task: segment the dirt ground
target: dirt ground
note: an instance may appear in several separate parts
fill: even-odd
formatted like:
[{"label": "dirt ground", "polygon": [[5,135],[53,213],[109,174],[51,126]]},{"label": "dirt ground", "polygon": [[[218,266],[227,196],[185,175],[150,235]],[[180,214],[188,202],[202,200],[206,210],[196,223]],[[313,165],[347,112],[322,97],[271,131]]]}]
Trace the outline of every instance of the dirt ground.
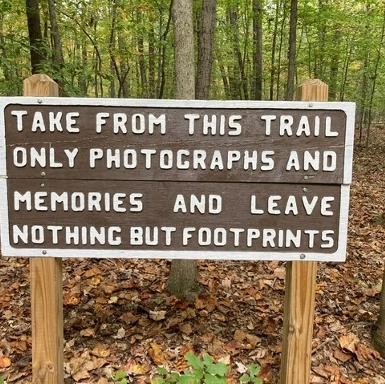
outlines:
[{"label": "dirt ground", "polygon": [[[167,294],[164,289],[170,263],[166,260],[94,259],[63,259],[65,383],[114,383],[113,377],[119,370],[126,373],[128,383],[149,383],[159,365],[180,372],[187,368],[184,356],[189,350],[200,356],[205,353],[229,365],[228,383],[238,383],[240,377],[253,362],[261,366],[260,378],[266,383],[278,383],[281,354],[284,295],[285,262],[202,261],[198,263],[202,293],[194,303],[189,304]],[[318,263],[318,270],[312,356],[311,383],[330,383],[385,384],[385,362],[371,346],[371,333],[379,313],[379,293],[381,288],[385,251],[385,128],[377,127],[372,130],[370,148],[355,148],[347,259],[345,263]],[[6,383],[31,383],[31,343],[29,259],[1,257],[0,262],[0,375],[6,379]]]}]

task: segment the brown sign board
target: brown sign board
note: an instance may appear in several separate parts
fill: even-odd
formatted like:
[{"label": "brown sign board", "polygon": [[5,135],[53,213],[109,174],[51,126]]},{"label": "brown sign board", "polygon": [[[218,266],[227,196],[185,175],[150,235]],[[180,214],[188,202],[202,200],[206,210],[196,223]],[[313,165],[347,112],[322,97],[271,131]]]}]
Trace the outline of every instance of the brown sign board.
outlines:
[{"label": "brown sign board", "polygon": [[349,189],[351,180],[354,110],[354,103],[246,102],[48,98],[3,98],[0,122],[2,168],[0,176],[5,198],[1,203],[2,251],[4,255],[33,256],[152,257],[236,259],[317,260],[337,261],[345,258]]}]

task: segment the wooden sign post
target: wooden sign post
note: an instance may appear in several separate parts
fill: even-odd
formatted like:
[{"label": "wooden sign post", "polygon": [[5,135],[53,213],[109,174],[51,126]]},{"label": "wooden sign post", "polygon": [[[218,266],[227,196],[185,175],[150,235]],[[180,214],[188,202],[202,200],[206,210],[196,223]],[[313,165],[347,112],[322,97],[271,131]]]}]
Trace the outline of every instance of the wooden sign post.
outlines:
[{"label": "wooden sign post", "polygon": [[[315,302],[316,281],[317,269],[317,262],[313,261],[289,261],[286,267],[284,316],[283,333],[281,368],[281,384],[308,384],[310,377],[312,340]],[[327,101],[328,97],[328,86],[324,83],[318,80],[309,80],[300,85],[297,91],[297,99],[304,101]]]},{"label": "wooden sign post", "polygon": [[[63,362],[63,303],[62,280],[62,258],[35,258],[30,258],[31,292],[31,311],[32,333],[32,358],[33,384],[62,384],[64,379],[63,374],[64,367]],[[24,96],[48,97],[58,97],[58,86],[52,79],[45,75],[35,74],[24,81]]]}]

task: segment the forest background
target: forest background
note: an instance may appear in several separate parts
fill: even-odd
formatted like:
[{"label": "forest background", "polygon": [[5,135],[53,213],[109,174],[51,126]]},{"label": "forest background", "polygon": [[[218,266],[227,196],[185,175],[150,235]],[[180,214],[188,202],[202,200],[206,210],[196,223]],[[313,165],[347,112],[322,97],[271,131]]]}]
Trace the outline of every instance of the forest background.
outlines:
[{"label": "forest background", "polygon": [[[309,78],[317,78],[329,84],[329,101],[356,101],[361,141],[363,125],[369,131],[371,120],[383,117],[385,88],[384,65],[385,6],[383,1],[329,0],[282,0],[266,1],[204,0],[195,0],[194,5],[194,31],[196,35],[197,77],[206,75],[209,81],[210,99],[249,99],[278,100],[291,99],[294,87],[290,85],[292,76],[296,85]],[[174,55],[170,0],[97,0],[93,1],[33,0],[3,0],[0,7],[0,93],[4,95],[22,95],[22,79],[35,72],[46,73],[59,83],[63,95],[70,96],[147,98],[175,98]],[[205,44],[210,44],[210,37],[203,37],[202,20],[210,20],[215,13],[212,32],[214,41],[212,62],[201,63],[199,55]]]}]

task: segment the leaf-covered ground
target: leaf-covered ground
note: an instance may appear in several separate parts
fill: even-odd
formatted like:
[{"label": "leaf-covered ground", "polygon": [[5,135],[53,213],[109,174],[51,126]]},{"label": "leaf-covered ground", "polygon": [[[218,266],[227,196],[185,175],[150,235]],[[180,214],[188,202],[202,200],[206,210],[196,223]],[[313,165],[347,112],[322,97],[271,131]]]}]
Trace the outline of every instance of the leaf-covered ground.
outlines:
[{"label": "leaf-covered ground", "polygon": [[[194,304],[188,304],[168,295],[164,290],[165,282],[169,269],[169,260],[67,259],[63,261],[64,275],[64,291],[65,383],[113,383],[112,377],[118,371],[125,371],[130,383],[149,383],[158,366],[163,365],[169,370],[183,371],[187,367],[183,356],[190,351],[198,355],[209,353],[215,360],[224,362],[230,366],[228,383],[235,383],[251,363],[258,363],[261,367],[260,377],[267,383],[278,383],[281,349],[285,268],[284,263],[272,262],[199,261],[200,281],[203,288],[201,295]],[[370,344],[371,332],[378,315],[385,249],[385,128],[377,127],[371,133],[372,141],[369,150],[355,148],[353,185],[351,191],[351,202],[347,261],[343,263],[319,263],[314,328],[311,383],[378,384],[385,383],[385,362]],[[7,378],[7,383],[31,383],[31,344],[29,274],[29,260],[21,258],[0,258],[0,376]]]}]

